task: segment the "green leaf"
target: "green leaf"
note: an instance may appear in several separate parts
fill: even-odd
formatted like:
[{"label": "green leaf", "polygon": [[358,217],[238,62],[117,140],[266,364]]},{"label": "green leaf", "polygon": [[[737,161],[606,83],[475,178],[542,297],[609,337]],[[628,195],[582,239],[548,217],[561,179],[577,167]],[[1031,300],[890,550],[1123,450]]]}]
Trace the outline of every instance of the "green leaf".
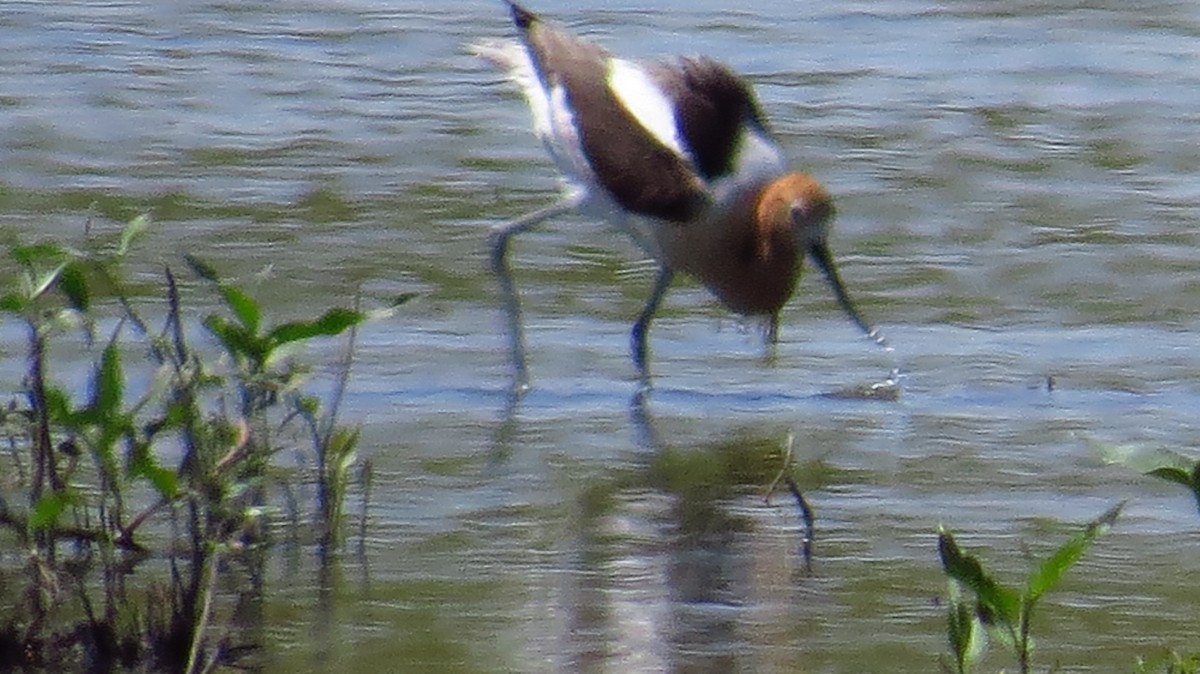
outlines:
[{"label": "green leaf", "polygon": [[28,520],[28,527],[31,532],[35,532],[55,526],[61,515],[75,499],[71,492],[65,490],[52,492],[43,495],[34,506]]},{"label": "green leaf", "polygon": [[349,470],[355,459],[355,453],[361,433],[361,428],[340,428],[330,439],[329,450],[334,460],[336,473],[343,474]]},{"label": "green leaf", "polygon": [[1091,448],[1108,464],[1118,464],[1136,471],[1184,486],[1190,490],[1200,506],[1200,462],[1184,454],[1165,448],[1131,444],[1119,445],[1105,442],[1084,436],[1077,436]]},{"label": "green leaf", "polygon": [[959,674],[965,674],[970,671],[986,650],[987,642],[986,632],[971,604],[962,600],[959,584],[951,579],[948,583],[948,592],[949,604],[947,614],[947,635]]},{"label": "green leaf", "polygon": [[321,399],[316,396],[312,395],[299,395],[293,400],[297,411],[310,416],[315,417],[319,415]]},{"label": "green leaf", "polygon": [[319,336],[335,336],[349,328],[362,322],[367,316],[361,312],[342,308],[335,308],[329,310],[315,321],[298,321],[281,324],[270,331],[266,337],[272,345],[279,345],[304,340]]},{"label": "green leaf", "polygon": [[65,256],[64,249],[54,244],[46,243],[39,243],[13,247],[10,251],[10,255],[18,264],[28,267],[33,267],[39,263],[52,262],[57,262]]},{"label": "green leaf", "polygon": [[149,481],[164,499],[171,500],[179,494],[178,476],[172,471],[161,466],[149,451],[148,447],[142,446],[132,453],[130,469],[130,474],[136,477],[141,477]]},{"label": "green leaf", "polygon": [[[1190,474],[1197,461],[1187,456],[1169,449],[1138,444],[1116,444],[1081,435],[1077,435],[1081,441],[1095,452],[1105,463],[1120,465],[1143,474],[1159,474],[1159,477],[1190,486]],[[1179,475],[1188,476],[1180,480]]]},{"label": "green leaf", "polygon": [[1192,476],[1192,483],[1191,487],[1194,496],[1197,502],[1198,509],[1200,509],[1200,462],[1198,462],[1193,471]]},{"label": "green leaf", "polygon": [[204,320],[203,324],[221,343],[230,355],[237,359],[247,359],[257,364],[261,364],[266,351],[265,346],[260,339],[249,333],[243,328],[220,316],[211,315]]},{"label": "green leaf", "polygon": [[251,334],[257,334],[259,329],[261,317],[261,310],[259,304],[239,287],[227,284],[221,284],[221,291],[227,304],[245,330]]},{"label": "green leaf", "polygon": [[978,560],[962,552],[958,547],[952,535],[943,528],[939,527],[939,537],[938,541],[939,553],[945,573],[974,592],[983,609],[991,615],[993,621],[1009,626],[1017,626],[1020,613],[1020,598],[1016,593],[1002,586],[987,574]]},{"label": "green leaf", "polygon": [[94,394],[91,406],[99,420],[105,420],[110,418],[119,411],[123,398],[123,372],[120,352],[114,334],[114,339],[110,340],[102,355],[100,364],[95,373]]},{"label": "green leaf", "polygon": [[78,424],[77,416],[71,405],[70,399],[62,389],[56,386],[47,385],[45,391],[46,406],[49,417],[54,422],[63,424],[69,428],[75,428]]},{"label": "green leaf", "polygon": [[1182,469],[1175,467],[1161,467],[1146,472],[1146,474],[1191,488],[1193,485],[1192,471]]},{"label": "green leaf", "polygon": [[1124,506],[1123,502],[1118,504],[1087,525],[1084,530],[1062,545],[1032,573],[1027,583],[1026,596],[1027,603],[1031,606],[1047,591],[1053,588],[1060,581],[1062,577],[1078,560],[1095,539],[1110,528]]},{"label": "green leaf", "polygon": [[211,265],[197,257],[186,253],[184,256],[185,261],[196,275],[205,280],[215,283],[220,283],[220,275]]},{"label": "green leaf", "polygon": [[119,245],[116,254],[123,257],[128,251],[132,243],[148,229],[152,222],[148,214],[142,214],[129,221],[122,230]]},{"label": "green leaf", "polygon": [[63,267],[59,279],[59,288],[63,293],[72,309],[81,312],[86,312],[90,307],[90,300],[91,294],[87,277],[79,261],[73,261]]},{"label": "green leaf", "polygon": [[29,305],[27,298],[17,293],[9,293],[0,297],[0,310],[19,314],[25,312]]}]

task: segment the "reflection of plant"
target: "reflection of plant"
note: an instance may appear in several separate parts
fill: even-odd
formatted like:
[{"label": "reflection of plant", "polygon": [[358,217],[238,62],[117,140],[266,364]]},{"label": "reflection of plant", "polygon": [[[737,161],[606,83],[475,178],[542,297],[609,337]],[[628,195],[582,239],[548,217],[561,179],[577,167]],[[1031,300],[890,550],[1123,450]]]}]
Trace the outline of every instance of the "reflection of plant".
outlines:
[{"label": "reflection of plant", "polygon": [[[985,627],[1011,648],[1018,661],[1018,671],[1024,674],[1030,672],[1033,643],[1030,633],[1030,620],[1035,606],[1044,593],[1055,587],[1097,537],[1109,529],[1124,505],[1119,504],[1088,524],[1084,530],[1061,546],[1030,573],[1021,592],[1005,586],[992,577],[975,557],[962,552],[951,534],[943,528],[939,530],[939,551],[944,572],[950,579],[947,633],[955,663],[953,671],[962,674],[970,671],[986,649]],[[975,601],[972,605],[962,599],[961,587],[974,593]]]},{"label": "reflection of plant", "polygon": [[[47,243],[12,247],[7,254],[18,270],[0,299],[0,311],[22,322],[28,335],[24,401],[15,400],[1,413],[14,469],[0,486],[23,494],[24,505],[0,495],[0,527],[28,550],[27,587],[0,633],[0,667],[66,665],[64,657],[87,657],[91,667],[129,666],[143,659],[173,671],[200,671],[229,654],[228,643],[209,644],[216,578],[233,563],[260,574],[268,468],[281,447],[271,431],[292,420],[302,419],[311,434],[318,467],[318,521],[321,543],[333,542],[359,432],[336,426],[337,398],[323,416],[317,399],[300,394],[303,370],[288,357],[291,348],[317,337],[340,335],[369,317],[359,310],[333,309],[312,320],[264,326],[262,307],[241,288],[220,278],[210,266],[189,257],[190,268],[216,287],[233,319],[214,314],[203,321],[233,364],[227,371],[189,346],[175,278],[170,269],[164,271],[167,313],[163,330],[153,335],[125,293],[117,271],[131,244],[150,224],[139,217],[127,225],[110,252],[82,251]],[[82,398],[56,382],[48,352],[79,328],[89,349],[97,333],[94,297],[110,294],[121,311],[94,363]],[[126,575],[148,557],[169,560],[169,583],[144,597],[145,608],[138,610]],[[156,370],[141,396],[131,396],[124,360],[135,339],[142,341]]]}]

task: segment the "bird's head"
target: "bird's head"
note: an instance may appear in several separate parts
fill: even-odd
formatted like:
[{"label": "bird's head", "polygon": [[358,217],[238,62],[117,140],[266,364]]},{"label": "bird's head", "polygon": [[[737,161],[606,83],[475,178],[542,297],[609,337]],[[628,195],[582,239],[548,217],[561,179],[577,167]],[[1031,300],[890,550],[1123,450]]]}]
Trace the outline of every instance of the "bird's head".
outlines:
[{"label": "bird's head", "polygon": [[794,172],[777,179],[767,186],[760,195],[756,213],[759,224],[777,231],[787,228],[791,231],[798,245],[822,271],[839,304],[856,325],[870,336],[875,337],[874,329],[862,318],[845,290],[828,245],[828,233],[836,211],[832,197],[816,179],[804,172]]}]

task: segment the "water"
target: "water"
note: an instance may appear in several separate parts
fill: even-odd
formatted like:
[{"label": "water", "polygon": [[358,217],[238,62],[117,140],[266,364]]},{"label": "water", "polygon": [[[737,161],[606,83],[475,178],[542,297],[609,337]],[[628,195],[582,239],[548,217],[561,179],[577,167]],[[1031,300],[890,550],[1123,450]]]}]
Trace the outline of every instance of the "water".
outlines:
[{"label": "water", "polygon": [[[1126,513],[1047,602],[1034,626],[1040,662],[1069,671],[1131,671],[1133,657],[1168,647],[1197,650],[1197,507],[1183,489],[1103,465],[1079,436],[1195,451],[1200,368],[1193,354],[1200,304],[1195,203],[1200,199],[1199,9],[1191,3],[909,2],[809,3],[737,8],[707,0],[533,5],[624,54],[709,53],[751,78],[789,158],[822,179],[839,201],[833,247],[853,296],[896,348],[893,356],[860,338],[819,281],[808,277],[782,316],[782,344],[767,358],[754,328],[740,325],[692,283],[670,292],[651,339],[658,389],[639,408],[626,334],[653,278],[633,247],[600,227],[569,217],[518,239],[512,253],[526,314],[534,391],[511,409],[496,295],[482,255],[488,226],[550,202],[557,184],[518,99],[462,45],[511,33],[498,1],[295,3],[6,2],[0,31],[0,233],[78,241],[89,217],[95,236],[111,236],[120,221],[148,209],[159,219],[131,272],[152,293],[161,267],[189,251],[248,281],[281,321],[363,296],[368,304],[404,292],[420,293],[397,317],[364,330],[344,416],[360,423],[377,475],[363,557],[348,554],[327,605],[319,602],[310,550],[279,551],[269,586],[268,671],[933,671],[944,644],[935,527],[944,524],[1009,579],[1113,503],[1129,498]],[[800,519],[788,496],[760,497],[792,432],[800,481],[817,515],[812,574],[802,572]],[[899,402],[830,399],[822,394],[879,380],[897,363],[904,371]],[[184,289],[198,316],[212,309],[211,296],[194,283]],[[4,329],[5,352],[19,348],[19,333]]]}]

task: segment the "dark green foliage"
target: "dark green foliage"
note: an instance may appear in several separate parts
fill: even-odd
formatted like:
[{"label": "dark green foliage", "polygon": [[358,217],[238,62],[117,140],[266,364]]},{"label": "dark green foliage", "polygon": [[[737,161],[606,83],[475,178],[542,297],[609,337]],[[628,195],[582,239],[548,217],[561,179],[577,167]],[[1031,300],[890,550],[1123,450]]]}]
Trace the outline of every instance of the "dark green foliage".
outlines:
[{"label": "dark green foliage", "polygon": [[[28,455],[29,467],[7,477],[0,487],[24,496],[0,498],[0,524],[31,550],[25,587],[8,596],[23,597],[0,630],[0,670],[46,664],[103,671],[140,664],[169,671],[200,672],[247,648],[215,640],[209,626],[222,619],[211,605],[218,576],[240,567],[247,578],[261,575],[272,486],[286,477],[273,470],[272,457],[284,447],[275,437],[284,424],[301,422],[313,430],[311,452],[317,464],[319,498],[313,513],[322,545],[335,541],[359,432],[336,425],[337,398],[324,413],[320,400],[300,393],[302,367],[292,361],[293,348],[313,339],[351,333],[363,320],[390,313],[333,308],[312,319],[269,324],[258,301],[242,287],[221,277],[215,268],[192,256],[186,262],[201,280],[214,285],[228,314],[212,314],[202,321],[231,360],[232,368],[208,361],[188,344],[175,276],[169,268],[163,272],[168,312],[157,335],[122,291],[119,263],[151,223],[143,216],[132,220],[109,249],[80,251],[48,242],[14,246],[7,251],[15,273],[1,281],[0,314],[24,323],[28,337],[26,390],[8,406],[3,418],[10,444]],[[61,387],[46,353],[51,343],[81,337],[84,348],[93,349],[96,319],[115,309],[118,320],[93,363],[83,395]],[[132,587],[129,572],[148,558],[167,559],[170,573],[147,586]],[[133,366],[155,374],[149,389],[134,399],[127,385],[127,361],[140,350],[147,360]],[[347,352],[341,388],[350,368]],[[255,592],[254,583],[235,592]]]},{"label": "dark green foliage", "polygon": [[[960,549],[952,534],[943,528],[939,529],[938,546],[943,570],[955,586],[951,591],[948,612],[948,637],[958,674],[969,672],[982,653],[981,632],[986,627],[1011,647],[1018,661],[1018,671],[1024,674],[1030,672],[1033,642],[1029,633],[1031,616],[1038,601],[1046,592],[1054,588],[1097,537],[1110,528],[1123,507],[1123,503],[1115,506],[1087,525],[1084,530],[1063,544],[1029,573],[1021,590],[1006,587],[993,577],[978,559]],[[957,586],[967,589],[975,596],[974,606],[960,599]]]},{"label": "dark green foliage", "polygon": [[1132,470],[1178,484],[1188,489],[1196,500],[1198,509],[1200,509],[1200,461],[1170,449],[1137,445],[1118,445],[1084,437],[1083,441],[1097,453],[1104,462],[1123,466]]}]

